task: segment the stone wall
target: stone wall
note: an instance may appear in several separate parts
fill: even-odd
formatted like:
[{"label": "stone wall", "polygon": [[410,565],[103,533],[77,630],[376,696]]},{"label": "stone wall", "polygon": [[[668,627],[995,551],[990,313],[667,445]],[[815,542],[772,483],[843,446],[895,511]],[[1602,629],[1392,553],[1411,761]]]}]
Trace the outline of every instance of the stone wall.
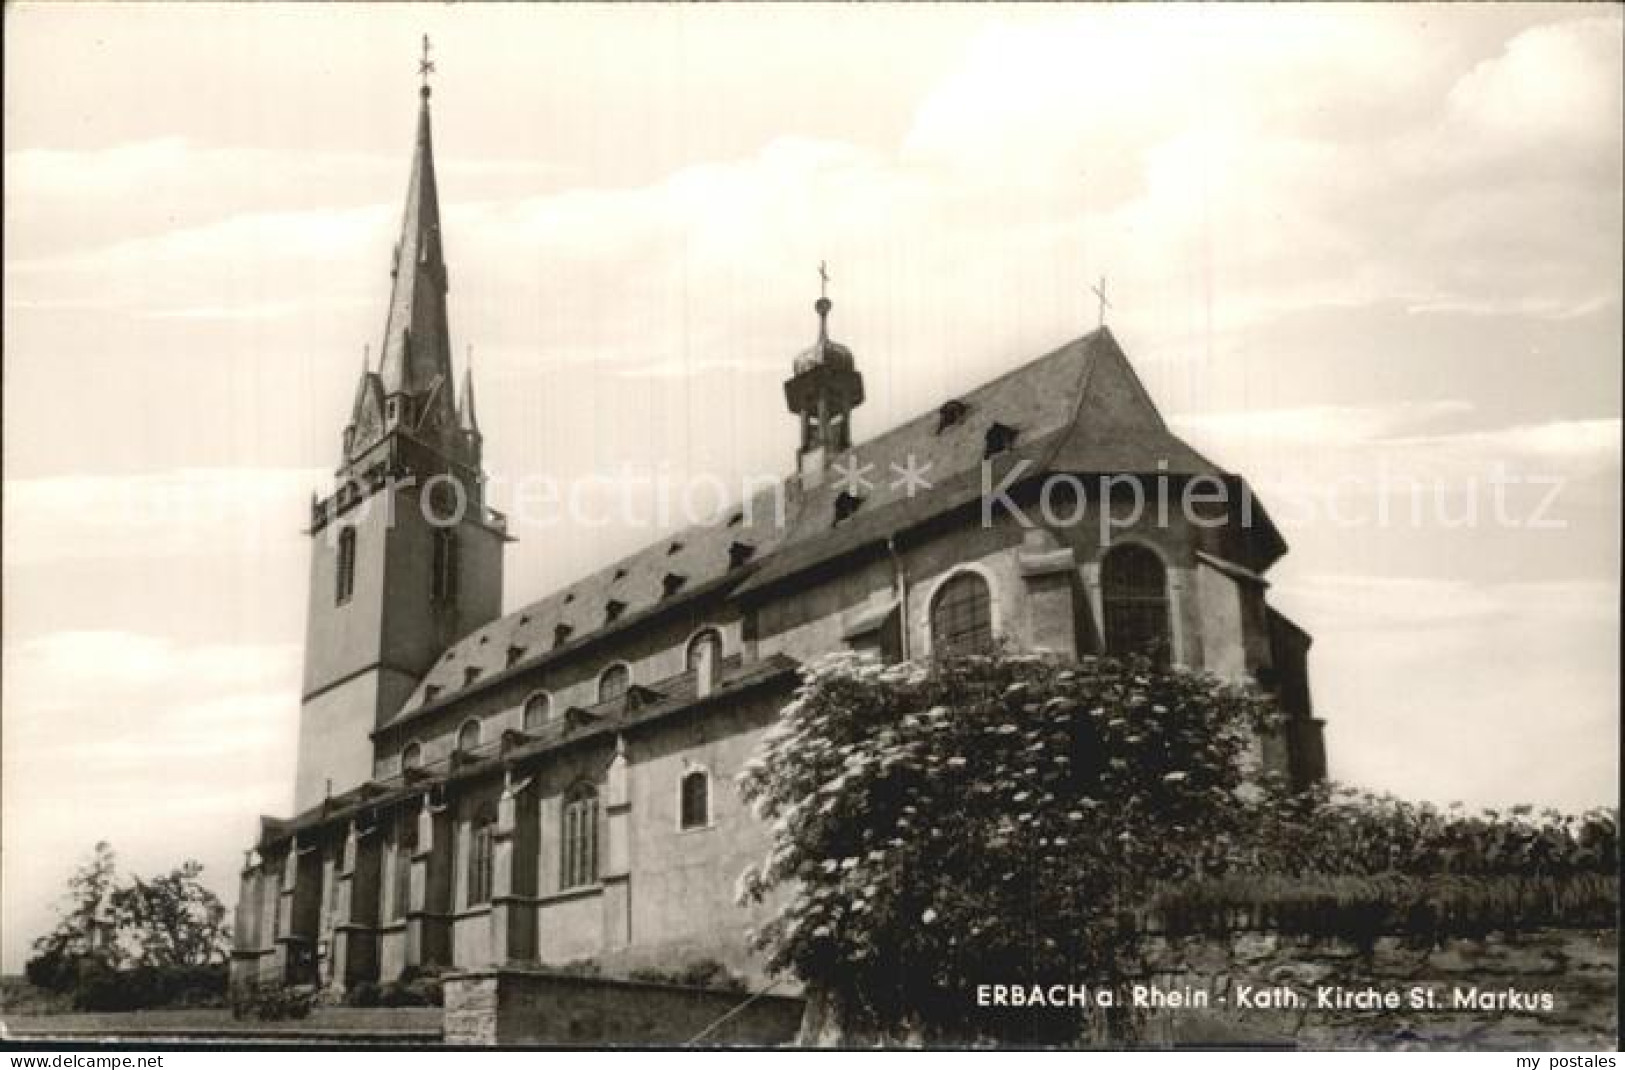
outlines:
[{"label": "stone wall", "polygon": [[[1148,950],[1147,987],[1190,1003],[1152,1011],[1147,1043],[1279,1043],[1313,1049],[1405,1048],[1432,1049],[1612,1049],[1617,1041],[1618,936],[1615,930],[1545,930],[1506,936],[1493,934],[1480,939],[1453,938],[1429,948],[1406,947],[1398,937],[1381,937],[1367,950],[1342,941],[1293,937],[1275,933],[1241,932],[1226,938],[1157,939]],[[1323,994],[1343,1001],[1328,1007]]]},{"label": "stone wall", "polygon": [[561,975],[538,970],[504,968],[453,974],[444,979],[444,1035],[446,1044],[461,1046],[584,1046],[669,1047],[687,1044],[710,1027],[716,1026],[698,1042],[702,1047],[779,1046],[794,1040],[804,1008],[801,999],[770,994],[750,1000],[749,994],[664,984]]}]

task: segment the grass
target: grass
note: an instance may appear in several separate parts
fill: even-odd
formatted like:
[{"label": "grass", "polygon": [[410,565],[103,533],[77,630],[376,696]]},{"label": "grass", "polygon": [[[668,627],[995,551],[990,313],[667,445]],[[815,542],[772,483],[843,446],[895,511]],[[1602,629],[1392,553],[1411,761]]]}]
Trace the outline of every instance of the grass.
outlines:
[{"label": "grass", "polygon": [[198,1037],[280,1034],[360,1035],[381,1039],[398,1034],[402,1042],[419,1042],[439,1035],[442,1024],[441,1008],[375,1008],[319,1007],[303,1020],[265,1022],[249,1019],[234,1019],[227,1008],[149,1010],[120,1013],[79,1013],[36,1015],[3,1015],[0,1020],[11,1039],[88,1035],[106,1037]]}]

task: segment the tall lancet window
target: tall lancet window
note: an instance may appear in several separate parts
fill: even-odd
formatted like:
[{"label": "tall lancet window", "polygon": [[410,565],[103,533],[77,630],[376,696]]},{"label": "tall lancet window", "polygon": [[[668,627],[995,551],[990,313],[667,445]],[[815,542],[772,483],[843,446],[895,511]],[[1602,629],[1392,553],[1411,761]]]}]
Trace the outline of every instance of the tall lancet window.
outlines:
[{"label": "tall lancet window", "polygon": [[354,587],[356,560],[356,537],[354,528],[347,526],[340,532],[336,557],[335,582],[335,604],[345,604],[352,598]]},{"label": "tall lancet window", "polygon": [[1171,655],[1171,634],[1166,570],[1156,552],[1143,545],[1130,543],[1117,546],[1106,554],[1101,566],[1101,581],[1106,651],[1116,656],[1147,655],[1159,664],[1167,664]]},{"label": "tall lancet window", "polygon": [[393,857],[392,919],[405,919],[410,906],[411,875],[412,857],[417,847],[417,816],[409,810],[400,816],[396,829]]},{"label": "tall lancet window", "polygon": [[439,604],[448,604],[456,600],[458,576],[458,549],[456,533],[448,529],[439,529],[435,532],[432,581],[433,585],[432,594],[433,601]]},{"label": "tall lancet window", "polygon": [[598,853],[597,849],[598,799],[595,788],[589,784],[578,784],[567,793],[562,813],[560,889],[569,889],[595,883],[598,878]]},{"label": "tall lancet window", "polygon": [[964,571],[951,576],[941,586],[932,600],[930,618],[933,654],[947,657],[990,653],[994,646],[990,591],[986,580],[976,572]]},{"label": "tall lancet window", "polygon": [[488,802],[481,805],[471,820],[467,880],[467,905],[471,907],[487,903],[491,900],[493,865],[493,839],[497,816],[495,806]]},{"label": "tall lancet window", "polygon": [[679,785],[679,827],[684,830],[707,828],[710,823],[710,778],[708,772],[702,769],[693,769],[682,776]]}]

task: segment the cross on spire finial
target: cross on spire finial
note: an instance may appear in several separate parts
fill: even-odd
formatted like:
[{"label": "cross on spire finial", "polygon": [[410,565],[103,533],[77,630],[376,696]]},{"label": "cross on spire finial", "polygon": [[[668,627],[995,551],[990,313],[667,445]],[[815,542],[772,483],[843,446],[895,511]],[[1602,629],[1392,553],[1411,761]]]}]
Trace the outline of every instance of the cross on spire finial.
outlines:
[{"label": "cross on spire finial", "polygon": [[827,339],[827,317],[833,303],[827,298],[827,289],[830,278],[826,263],[821,260],[818,267],[818,272],[820,280],[820,297],[815,303],[814,308],[820,319],[819,332],[820,343]]},{"label": "cross on spire finial", "polygon": [[418,71],[422,80],[422,92],[427,97],[429,90],[429,77],[435,70],[435,65],[430,56],[431,46],[429,36],[425,33],[422,38],[422,52],[418,67]]},{"label": "cross on spire finial", "polygon": [[1103,274],[1096,286],[1091,287],[1091,291],[1096,295],[1098,300],[1097,309],[1097,327],[1103,327],[1106,310],[1112,307],[1106,292],[1106,278]]}]

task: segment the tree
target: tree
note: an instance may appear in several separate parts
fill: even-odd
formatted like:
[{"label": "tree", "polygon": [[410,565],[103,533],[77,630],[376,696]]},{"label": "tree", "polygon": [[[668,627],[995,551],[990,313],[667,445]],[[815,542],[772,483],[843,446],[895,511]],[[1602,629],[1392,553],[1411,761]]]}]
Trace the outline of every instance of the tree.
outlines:
[{"label": "tree", "polygon": [[201,884],[202,864],[189,860],[171,872],[148,880],[136,877],[112,894],[112,905],[121,935],[135,947],[135,964],[154,967],[177,967],[200,966],[224,962],[231,946],[226,921],[227,910],[216,895]]},{"label": "tree", "polygon": [[1006,655],[887,667],[870,658],[842,653],[816,663],[740,778],[740,790],[774,829],[770,855],[740,878],[741,899],[763,901],[777,889],[781,906],[756,937],[775,971],[796,973],[830,1009],[840,1040],[861,1036],[1062,1043],[1129,1036],[1133,1020],[1114,1006],[1076,1015],[976,1012],[976,986],[1096,982],[1109,989],[1130,973],[1138,935],[1130,917],[1158,882],[1183,879],[1225,863],[1250,780],[1257,772],[1255,738],[1274,724],[1271,706],[1249,691],[1180,670],[1157,671],[1145,660],[1065,663],[1049,658]]},{"label": "tree", "polygon": [[119,961],[119,946],[115,937],[111,906],[116,884],[116,857],[110,845],[104,841],[95,845],[90,859],[69,878],[60,918],[55,928],[34,942],[35,957],[25,967],[30,981],[43,988],[62,991],[76,984],[80,961],[93,958],[110,968]]},{"label": "tree", "polygon": [[91,859],[70,878],[61,917],[54,929],[34,942],[35,956],[25,965],[29,981],[45,989],[75,993],[75,1001],[89,1009],[127,1009],[131,1006],[157,1005],[176,995],[192,998],[193,991],[213,985],[213,970],[223,970],[229,944],[225,906],[201,883],[202,865],[192,860],[159,877],[119,879],[113,849],[105,841],[95,845]]}]

